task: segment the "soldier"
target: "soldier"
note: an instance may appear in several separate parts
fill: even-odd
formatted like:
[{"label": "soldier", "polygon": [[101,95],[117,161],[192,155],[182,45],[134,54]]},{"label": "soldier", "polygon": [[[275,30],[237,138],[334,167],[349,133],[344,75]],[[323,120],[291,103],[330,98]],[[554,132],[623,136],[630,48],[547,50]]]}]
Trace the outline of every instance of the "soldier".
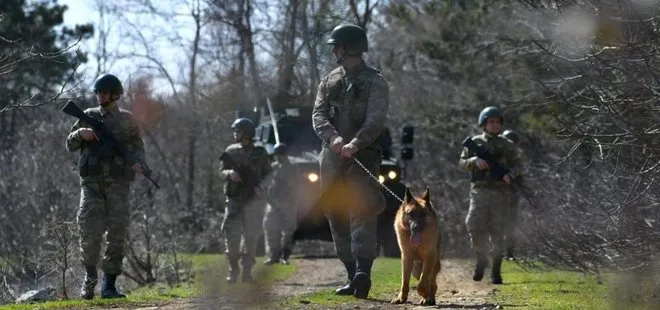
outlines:
[{"label": "soldier", "polygon": [[[223,159],[219,174],[226,180],[224,189],[226,198],[225,205],[225,214],[221,229],[224,235],[226,250],[226,254],[229,264],[229,271],[226,279],[228,283],[236,283],[239,273],[239,257],[243,268],[242,283],[255,283],[251,275],[251,270],[254,264],[260,228],[263,218],[264,207],[261,199],[264,194],[260,181],[270,172],[270,164],[268,156],[264,148],[253,145],[253,137],[255,133],[255,127],[253,122],[246,118],[238,118],[231,126],[235,143],[228,146],[225,151],[230,157],[233,164]],[[244,246],[242,253],[239,252],[241,244],[241,236],[243,236]],[[239,172],[243,172],[242,176]]]},{"label": "soldier", "polygon": [[501,272],[503,227],[505,227],[508,213],[510,184],[519,174],[520,162],[515,145],[507,139],[499,136],[503,122],[502,112],[497,107],[487,107],[481,111],[477,122],[484,132],[471,138],[476,144],[488,150],[497,160],[499,164],[509,169],[510,173],[497,180],[490,172],[488,162],[464,148],[459,161],[459,167],[470,172],[471,176],[470,206],[466,220],[466,225],[476,257],[476,265],[473,274],[473,281],[480,281],[483,277],[484,270],[488,264],[487,256],[489,237],[493,247],[491,278],[493,284],[502,284]]},{"label": "soldier", "polygon": [[[118,292],[115,286],[116,277],[121,274],[124,249],[129,222],[129,208],[128,197],[131,183],[136,173],[143,174],[140,163],[130,163],[115,150],[105,150],[100,147],[99,139],[89,125],[78,120],[71,129],[66,141],[66,149],[71,152],[80,150],[79,171],[81,190],[80,204],[77,216],[80,238],[81,258],[86,274],[80,296],[85,299],[93,299],[95,287],[98,281],[97,268],[103,234],[107,232],[106,239],[107,244],[101,267],[104,274],[101,290],[101,298],[122,298],[126,296]],[[123,93],[123,88],[119,79],[111,74],[103,74],[95,80],[93,87],[99,106],[84,111],[88,116],[103,121],[104,126],[137,158],[144,161],[144,149],[138,125],[131,112],[118,108],[117,101]]]},{"label": "soldier", "polygon": [[322,202],[330,225],[337,255],[346,268],[349,282],[334,292],[339,295],[353,295],[358,298],[367,298],[371,285],[370,273],[373,261],[377,255],[377,217],[385,208],[385,199],[377,182],[371,179],[367,171],[363,170],[352,158],[357,158],[372,175],[378,175],[382,157],[378,139],[385,126],[388,108],[388,84],[377,69],[366,65],[361,55],[369,49],[366,33],[361,27],[351,24],[343,24],[334,28],[327,43],[333,46],[333,53],[339,66],[323,78],[319,86],[313,110],[313,126],[316,133],[322,141],[320,160],[321,184],[324,191]]},{"label": "soldier", "polygon": [[[505,247],[505,258],[510,261],[515,260],[513,253],[513,249],[515,245],[514,232],[515,227],[517,223],[519,196],[517,192],[512,186],[510,189],[510,200],[509,215],[507,218],[507,225],[504,233]],[[513,142],[517,149],[520,151],[518,134],[511,130],[505,130],[501,135]],[[515,181],[513,182],[522,183],[522,175],[513,180]]]},{"label": "soldier", "polygon": [[288,264],[288,259],[292,250],[293,235],[297,227],[296,196],[297,183],[296,181],[301,175],[296,166],[291,163],[287,155],[287,145],[281,143],[274,146],[274,151],[277,162],[272,164],[272,177],[267,190],[268,204],[263,223],[267,250],[271,257],[263,263],[270,265],[279,262],[283,264]]}]

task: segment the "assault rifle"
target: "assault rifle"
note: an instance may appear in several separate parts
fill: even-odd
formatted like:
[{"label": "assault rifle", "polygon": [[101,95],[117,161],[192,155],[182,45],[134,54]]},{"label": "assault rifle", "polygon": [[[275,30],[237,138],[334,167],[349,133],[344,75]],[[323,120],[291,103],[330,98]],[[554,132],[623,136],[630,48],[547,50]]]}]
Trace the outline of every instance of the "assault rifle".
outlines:
[{"label": "assault rifle", "polygon": [[496,159],[489,151],[482,147],[478,145],[473,141],[471,137],[468,137],[463,140],[462,145],[467,148],[470,152],[474,153],[477,157],[487,162],[488,166],[488,169],[494,177],[496,179],[502,179],[506,175],[510,175],[511,179],[510,185],[512,185],[517,192],[521,193],[524,198],[533,206],[536,208],[537,204],[532,201],[529,194],[525,188],[521,185],[514,181],[509,169],[499,164]]},{"label": "assault rifle", "polygon": [[[244,187],[246,191],[245,194],[251,197],[254,192],[255,187],[257,187],[260,182],[251,170],[246,166],[241,164],[237,164],[231,156],[226,152],[224,152],[217,158],[223,161],[223,169],[232,169],[239,174],[242,180],[242,187]],[[238,196],[238,193],[232,192],[227,194],[231,197]]]},{"label": "assault rifle", "polygon": [[99,139],[100,147],[100,151],[105,154],[114,149],[132,165],[137,163],[141,166],[143,175],[158,189],[161,187],[151,177],[152,171],[145,162],[136,157],[130,152],[106,129],[102,120],[98,120],[91,117],[86,114],[72,101],[68,101],[66,105],[62,109],[63,112],[77,118],[81,121],[89,125]]}]

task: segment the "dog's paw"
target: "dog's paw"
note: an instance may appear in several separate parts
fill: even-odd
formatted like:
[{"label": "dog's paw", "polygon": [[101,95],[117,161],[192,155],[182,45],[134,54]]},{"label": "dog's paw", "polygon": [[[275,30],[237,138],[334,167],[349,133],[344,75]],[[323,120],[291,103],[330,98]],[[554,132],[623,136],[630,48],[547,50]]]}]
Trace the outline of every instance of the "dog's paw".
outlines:
[{"label": "dog's paw", "polygon": [[436,305],[435,299],[434,298],[430,298],[424,299],[424,298],[420,301],[419,305],[428,306],[432,306]]},{"label": "dog's paw", "polygon": [[399,297],[394,299],[390,302],[393,304],[402,304],[406,302],[406,298]]}]

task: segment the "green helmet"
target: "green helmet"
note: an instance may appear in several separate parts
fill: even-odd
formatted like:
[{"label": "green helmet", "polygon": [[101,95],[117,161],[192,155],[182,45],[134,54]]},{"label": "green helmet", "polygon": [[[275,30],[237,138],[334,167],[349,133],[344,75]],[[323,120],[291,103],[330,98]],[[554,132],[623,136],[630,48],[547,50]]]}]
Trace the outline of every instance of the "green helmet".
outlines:
[{"label": "green helmet", "polygon": [[333,29],[327,42],[330,45],[335,45],[339,44],[344,45],[347,53],[359,53],[368,51],[368,40],[364,29],[354,24],[342,24],[337,26]]},{"label": "green helmet", "polygon": [[496,117],[500,118],[502,123],[504,122],[503,114],[501,110],[495,107],[490,106],[485,108],[480,112],[478,120],[478,125],[481,126],[485,123],[486,119],[490,117]]},{"label": "green helmet", "polygon": [[101,74],[95,81],[92,88],[95,93],[97,93],[100,91],[106,91],[114,95],[119,95],[123,94],[123,87],[121,82],[115,75],[109,74]]},{"label": "green helmet", "polygon": [[235,120],[231,126],[232,129],[237,129],[241,130],[244,134],[252,138],[255,134],[255,126],[253,122],[250,119],[246,118],[240,118]]},{"label": "green helmet", "polygon": [[519,136],[514,131],[510,130],[505,130],[501,135],[510,140],[516,144],[519,142]]}]

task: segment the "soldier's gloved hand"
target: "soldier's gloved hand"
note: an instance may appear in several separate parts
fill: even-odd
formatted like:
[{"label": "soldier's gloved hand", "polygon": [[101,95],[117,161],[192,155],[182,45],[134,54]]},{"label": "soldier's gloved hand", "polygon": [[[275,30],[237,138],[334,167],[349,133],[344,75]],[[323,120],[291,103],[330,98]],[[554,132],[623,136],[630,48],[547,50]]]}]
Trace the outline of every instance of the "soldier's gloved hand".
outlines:
[{"label": "soldier's gloved hand", "polygon": [[475,163],[477,167],[481,170],[485,170],[489,169],[488,162],[480,158],[477,158]]},{"label": "soldier's gloved hand", "polygon": [[79,130],[78,128],[78,133],[83,140],[88,141],[94,140],[98,141],[99,140],[98,138],[92,129],[88,128],[80,128]]},{"label": "soldier's gloved hand", "polygon": [[132,167],[133,171],[141,175],[143,175],[143,171],[142,166],[138,163],[136,163],[132,165]]},{"label": "soldier's gloved hand", "polygon": [[243,181],[239,174],[235,171],[232,171],[230,174],[230,178],[233,182],[242,183]]},{"label": "soldier's gloved hand", "polygon": [[357,154],[358,148],[354,144],[350,143],[344,145],[341,150],[341,156],[344,157],[349,158],[353,157],[356,152]]},{"label": "soldier's gloved hand", "polygon": [[509,174],[505,174],[503,177],[503,179],[507,184],[511,184],[511,176]]},{"label": "soldier's gloved hand", "polygon": [[338,153],[342,153],[342,148],[343,148],[345,144],[343,138],[337,134],[330,139],[331,143],[331,148],[334,152]]}]

